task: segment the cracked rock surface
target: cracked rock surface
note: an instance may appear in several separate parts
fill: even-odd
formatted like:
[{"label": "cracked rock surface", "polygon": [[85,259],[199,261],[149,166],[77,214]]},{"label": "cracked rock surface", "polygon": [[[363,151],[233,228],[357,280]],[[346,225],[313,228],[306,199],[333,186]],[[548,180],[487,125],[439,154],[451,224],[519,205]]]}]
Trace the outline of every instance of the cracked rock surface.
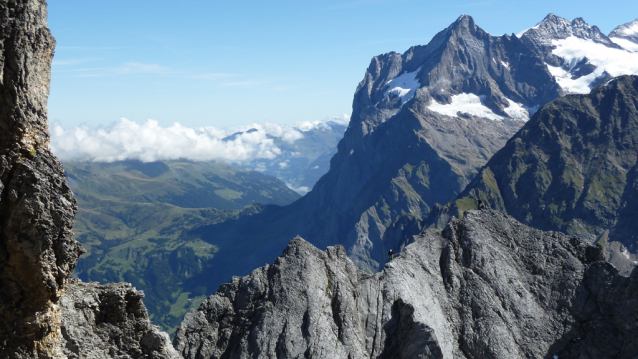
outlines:
[{"label": "cracked rock surface", "polygon": [[364,358],[552,358],[555,354],[560,358],[634,358],[638,353],[638,270],[624,278],[609,264],[602,261],[602,249],[558,232],[545,232],[528,227],[497,211],[467,211],[464,220],[453,219],[442,231],[430,231],[421,235],[379,273],[372,275],[362,272],[347,256],[343,247],[335,246],[321,251],[299,237],[293,239],[283,253],[273,264],[262,267],[243,278],[236,277],[184,318],[174,340],[175,348],[186,358]]},{"label": "cracked rock surface", "polygon": [[50,68],[55,41],[47,27],[46,1],[40,0],[8,1],[2,0],[0,6],[0,260],[0,358],[38,358],[61,357],[60,338],[60,317],[59,298],[82,250],[79,244],[73,239],[71,230],[76,209],[75,200],[66,182],[62,167],[49,150],[49,136],[46,104],[49,92]]},{"label": "cracked rock surface", "polygon": [[80,358],[93,359],[117,358],[121,359],[138,358],[176,359],[180,357],[171,345],[168,334],[160,331],[158,327],[151,324],[148,317],[146,309],[142,302],[144,293],[135,289],[128,283],[121,283],[102,285],[95,283],[84,283],[76,279],[71,279],[67,290],[61,300],[62,314],[62,329],[64,353],[70,359]]}]

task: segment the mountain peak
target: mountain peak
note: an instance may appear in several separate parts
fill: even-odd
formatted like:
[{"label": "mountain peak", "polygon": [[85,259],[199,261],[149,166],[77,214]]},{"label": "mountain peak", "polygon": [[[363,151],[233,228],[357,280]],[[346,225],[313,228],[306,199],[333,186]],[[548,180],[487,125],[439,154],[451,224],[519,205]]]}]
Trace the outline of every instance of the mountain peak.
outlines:
[{"label": "mountain peak", "polygon": [[450,26],[449,28],[468,28],[475,25],[474,21],[472,17],[466,14],[463,14],[457,18]]},{"label": "mountain peak", "polygon": [[537,46],[544,48],[552,48],[552,41],[566,39],[573,36],[581,39],[588,40],[599,43],[611,48],[619,48],[619,46],[613,42],[595,26],[591,26],[585,22],[583,18],[579,17],[571,21],[551,13],[535,26],[520,33],[518,37],[525,37]]},{"label": "mountain peak", "polygon": [[638,18],[633,21],[619,26],[610,32],[609,37],[613,39],[614,42],[620,45],[627,50],[635,52],[638,52]]},{"label": "mountain peak", "polygon": [[566,19],[556,15],[552,13],[549,13],[538,25],[545,23],[555,24],[566,23],[570,23],[570,21]]}]

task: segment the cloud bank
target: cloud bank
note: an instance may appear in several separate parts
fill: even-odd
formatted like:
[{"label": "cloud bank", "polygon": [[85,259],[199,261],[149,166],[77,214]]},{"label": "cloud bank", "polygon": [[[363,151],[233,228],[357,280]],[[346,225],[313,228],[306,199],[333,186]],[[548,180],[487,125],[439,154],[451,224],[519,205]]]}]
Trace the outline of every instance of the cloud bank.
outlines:
[{"label": "cloud bank", "polygon": [[[157,121],[150,119],[141,125],[123,117],[119,121],[105,128],[95,128],[85,125],[65,130],[57,121],[50,126],[51,138],[51,150],[62,161],[81,161],[108,162],[128,160],[138,160],[145,162],[164,160],[186,159],[196,161],[220,160],[227,162],[247,162],[256,159],[274,159],[283,153],[276,143],[276,139],[290,144],[305,137],[302,133],[326,125],[327,121],[305,122],[292,127],[268,122],[228,129],[221,129],[213,127],[188,128],[176,122],[170,127],[161,127]],[[349,116],[345,115],[341,118],[329,120],[334,122],[345,123],[349,122]]]}]

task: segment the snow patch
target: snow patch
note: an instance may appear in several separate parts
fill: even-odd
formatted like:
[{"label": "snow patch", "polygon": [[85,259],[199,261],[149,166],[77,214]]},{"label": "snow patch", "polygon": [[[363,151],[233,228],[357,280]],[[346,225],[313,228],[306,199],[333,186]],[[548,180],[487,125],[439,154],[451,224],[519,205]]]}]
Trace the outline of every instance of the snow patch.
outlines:
[{"label": "snow patch", "polygon": [[[459,112],[468,114],[479,117],[487,118],[491,120],[500,121],[506,117],[498,115],[482,103],[484,96],[480,96],[470,93],[462,93],[462,94],[451,96],[451,104],[441,104],[433,100],[428,108],[433,111],[451,117],[456,117]],[[511,100],[507,99],[509,103],[509,107],[505,108],[507,115],[513,119],[527,121],[529,118],[529,110],[522,105]]]},{"label": "snow patch", "polygon": [[634,21],[634,22],[624,25],[627,27],[621,26],[623,28],[619,30],[616,30],[613,32],[617,33],[630,37],[636,35],[638,35],[638,21]]},{"label": "snow patch", "polygon": [[509,64],[501,60],[502,61],[500,61],[503,66],[508,69],[509,69]]},{"label": "snow patch", "polygon": [[304,132],[308,132],[316,129],[325,130],[330,130],[330,124],[334,123],[339,125],[348,126],[351,116],[347,114],[343,115],[338,117],[334,117],[326,120],[320,121],[307,121],[299,122],[292,126],[300,131]]},{"label": "snow patch", "polygon": [[303,195],[307,194],[310,190],[310,188],[306,186],[304,186],[296,187],[288,183],[286,183],[286,186],[290,189],[294,191],[303,196]]},{"label": "snow patch", "polygon": [[[605,71],[613,77],[628,74],[638,74],[638,54],[620,49],[610,48],[602,44],[596,43],[573,36],[571,36],[565,39],[552,40],[552,44],[556,47],[551,53],[564,59],[563,67],[556,67],[547,65],[550,72],[556,79],[559,85],[568,93],[576,93],[585,94],[590,92],[592,83],[598,78],[602,76]],[[586,57],[592,65],[597,67],[591,74],[572,80],[571,70],[575,70],[576,65]],[[566,66],[569,70],[562,68]]]},{"label": "snow patch", "polygon": [[633,42],[630,40],[624,38],[614,37],[610,37],[610,40],[620,46],[624,49],[631,52],[638,52],[638,43]]},{"label": "snow patch", "polygon": [[385,98],[391,94],[395,95],[401,99],[401,105],[402,105],[409,101],[414,95],[417,89],[421,86],[417,77],[418,73],[421,69],[420,66],[416,71],[412,72],[407,72],[398,76],[391,80],[386,83],[386,85],[388,88],[384,93]]},{"label": "snow patch", "polygon": [[621,250],[621,254],[628,259],[631,259],[630,255],[626,248],[624,248]]},{"label": "snow patch", "polygon": [[530,114],[529,110],[521,104],[513,101],[509,99],[506,100],[509,102],[509,107],[504,109],[508,116],[516,120],[520,120],[525,121],[529,120]]}]

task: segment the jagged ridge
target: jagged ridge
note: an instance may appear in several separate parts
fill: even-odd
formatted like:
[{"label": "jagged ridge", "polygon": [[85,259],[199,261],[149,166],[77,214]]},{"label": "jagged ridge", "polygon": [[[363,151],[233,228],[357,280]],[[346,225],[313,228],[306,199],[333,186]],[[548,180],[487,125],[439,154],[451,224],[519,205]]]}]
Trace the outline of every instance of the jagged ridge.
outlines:
[{"label": "jagged ridge", "polygon": [[468,211],[464,219],[451,221],[443,231],[431,231],[416,238],[394,262],[387,264],[381,273],[369,275],[357,269],[341,246],[329,247],[324,253],[297,236],[273,265],[266,265],[243,278],[235,277],[231,283],[224,285],[197,310],[186,314],[173,343],[185,358],[253,357],[258,358],[292,357],[349,358],[375,357],[380,358],[479,358],[547,357],[574,358],[583,355],[600,358],[631,358],[638,354],[638,344],[635,339],[638,332],[638,269],[629,278],[620,276],[612,266],[602,261],[602,249],[560,233],[536,231],[497,211]]}]

